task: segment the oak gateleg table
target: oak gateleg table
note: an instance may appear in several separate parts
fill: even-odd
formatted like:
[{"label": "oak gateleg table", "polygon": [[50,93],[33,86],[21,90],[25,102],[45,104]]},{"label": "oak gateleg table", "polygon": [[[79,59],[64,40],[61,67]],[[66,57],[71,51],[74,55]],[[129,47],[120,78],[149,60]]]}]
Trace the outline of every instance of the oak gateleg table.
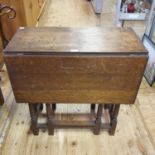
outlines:
[{"label": "oak gateleg table", "polygon": [[[99,134],[101,129],[107,129],[111,135],[114,135],[117,122],[117,118],[119,110],[121,104],[134,104],[136,97],[143,75],[146,63],[148,58],[148,54],[138,37],[135,34],[131,28],[101,28],[97,27],[79,28],[65,28],[51,27],[25,28],[19,29],[4,51],[4,57],[15,97],[17,103],[28,103],[31,119],[31,129],[34,135],[38,135],[40,128],[47,128],[49,133],[50,134],[54,134],[54,129],[64,127],[73,127],[78,128],[87,127],[93,129],[94,134]],[[79,103],[91,104],[90,115],[94,118],[87,121],[80,121],[72,120],[68,122],[56,119],[56,104],[60,103],[70,104]],[[44,105],[46,105],[46,113],[47,121],[43,124],[38,124],[38,117],[42,110]],[[107,123],[102,123],[102,114],[104,108],[108,112],[110,121]],[[95,105],[98,104],[97,113],[95,110]]]}]

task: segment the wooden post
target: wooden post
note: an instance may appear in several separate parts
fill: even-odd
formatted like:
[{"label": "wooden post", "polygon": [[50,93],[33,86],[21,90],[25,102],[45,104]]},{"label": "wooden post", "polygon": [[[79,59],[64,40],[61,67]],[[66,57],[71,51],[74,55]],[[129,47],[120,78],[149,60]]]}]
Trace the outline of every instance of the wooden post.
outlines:
[{"label": "wooden post", "polygon": [[108,104],[104,104],[104,109],[106,109],[104,110],[109,109],[110,106]]},{"label": "wooden post", "polygon": [[34,135],[38,135],[39,133],[39,129],[37,123],[38,117],[37,104],[29,103],[29,108],[31,119],[31,129]]},{"label": "wooden post", "polygon": [[56,109],[56,103],[52,103],[52,110],[55,111]]},{"label": "wooden post", "polygon": [[95,113],[96,104],[95,106],[95,104],[91,104],[91,112],[94,113]]},{"label": "wooden post", "polygon": [[1,88],[0,89],[0,105],[3,105],[4,101],[4,99]]},{"label": "wooden post", "polygon": [[110,122],[111,128],[109,129],[109,133],[110,135],[114,135],[115,133],[115,131],[117,123],[117,117],[119,112],[120,104],[116,105],[112,105],[112,106],[109,112],[110,114]]},{"label": "wooden post", "polygon": [[97,135],[100,133],[101,125],[101,120],[103,108],[103,104],[99,104],[98,108],[97,115],[95,123],[96,123],[94,130],[94,134]]},{"label": "wooden post", "polygon": [[46,104],[47,120],[48,131],[49,135],[54,135],[54,129],[53,122],[53,118],[54,112],[53,107],[52,105],[52,109],[50,104]]}]

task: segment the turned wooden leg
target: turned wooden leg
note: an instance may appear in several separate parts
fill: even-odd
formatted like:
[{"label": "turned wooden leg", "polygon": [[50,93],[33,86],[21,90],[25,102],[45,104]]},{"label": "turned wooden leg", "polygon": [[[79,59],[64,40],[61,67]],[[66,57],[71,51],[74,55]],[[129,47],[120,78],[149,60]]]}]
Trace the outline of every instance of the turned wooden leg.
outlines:
[{"label": "turned wooden leg", "polygon": [[39,133],[39,129],[37,125],[38,116],[37,105],[38,104],[35,104],[29,103],[29,108],[31,119],[31,129],[34,135],[38,135]]},{"label": "turned wooden leg", "polygon": [[43,110],[43,103],[38,103],[37,105],[37,109],[38,113],[42,112]]},{"label": "turned wooden leg", "polygon": [[53,117],[54,111],[52,109],[50,104],[46,104],[47,120],[48,131],[49,135],[54,135],[54,130],[53,121]]},{"label": "turned wooden leg", "polygon": [[114,110],[115,105],[114,104],[110,104],[109,107],[109,113],[112,114]]},{"label": "turned wooden leg", "polygon": [[95,106],[95,104],[91,104],[91,112],[95,113],[96,104]]},{"label": "turned wooden leg", "polygon": [[94,134],[97,135],[100,133],[101,125],[101,120],[103,108],[103,104],[99,104],[97,112],[96,122],[95,120],[96,125],[94,129]]},{"label": "turned wooden leg", "polygon": [[52,110],[55,111],[56,109],[56,103],[52,103]]},{"label": "turned wooden leg", "polygon": [[108,104],[104,104],[104,109],[106,109],[104,110],[109,109],[109,105]]},{"label": "turned wooden leg", "polygon": [[114,104],[104,104],[104,109],[107,110],[108,109],[111,114],[112,110],[113,112]]},{"label": "turned wooden leg", "polygon": [[109,133],[110,135],[114,135],[115,133],[115,131],[117,123],[117,118],[119,111],[120,105],[119,104],[117,105],[112,105],[112,106],[109,112],[110,114],[110,122],[111,128],[109,129]]}]

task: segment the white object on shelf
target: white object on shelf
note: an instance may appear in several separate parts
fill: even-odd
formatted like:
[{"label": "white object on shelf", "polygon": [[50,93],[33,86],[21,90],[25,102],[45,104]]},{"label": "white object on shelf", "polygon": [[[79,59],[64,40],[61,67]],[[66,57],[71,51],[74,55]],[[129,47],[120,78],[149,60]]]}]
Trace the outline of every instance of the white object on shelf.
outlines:
[{"label": "white object on shelf", "polygon": [[103,0],[91,0],[92,5],[95,12],[96,13],[101,13],[102,11],[103,4]]},{"label": "white object on shelf", "polygon": [[147,13],[121,13],[120,11],[119,19],[122,20],[145,20],[146,14]]}]

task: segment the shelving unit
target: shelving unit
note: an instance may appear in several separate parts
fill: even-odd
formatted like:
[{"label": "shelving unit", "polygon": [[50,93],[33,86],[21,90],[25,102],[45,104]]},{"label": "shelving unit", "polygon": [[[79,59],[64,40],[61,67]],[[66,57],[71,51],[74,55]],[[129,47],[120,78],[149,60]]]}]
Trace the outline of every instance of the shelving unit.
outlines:
[{"label": "shelving unit", "polygon": [[117,0],[116,9],[116,26],[120,27],[123,26],[124,21],[133,20],[138,20],[138,21],[142,20],[146,20],[149,14],[152,2],[152,0]]},{"label": "shelving unit", "polygon": [[144,72],[145,77],[149,84],[149,85],[153,86],[152,85],[155,80],[155,1],[153,1],[152,6],[150,12],[150,14],[148,22],[145,33],[143,37],[143,41],[142,39],[144,45],[148,51],[149,53],[149,59],[146,67],[145,74]]}]

